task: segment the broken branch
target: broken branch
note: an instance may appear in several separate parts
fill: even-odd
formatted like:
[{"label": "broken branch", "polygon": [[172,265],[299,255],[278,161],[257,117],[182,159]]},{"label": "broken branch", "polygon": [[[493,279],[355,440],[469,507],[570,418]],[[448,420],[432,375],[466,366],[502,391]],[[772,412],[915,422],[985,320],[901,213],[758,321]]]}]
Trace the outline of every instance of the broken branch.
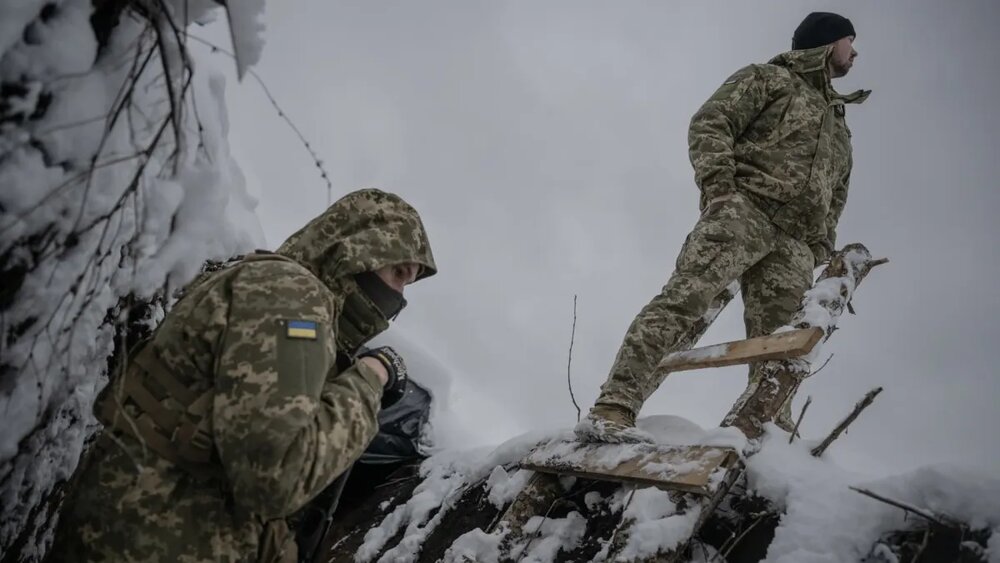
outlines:
[{"label": "broken branch", "polygon": [[921,517],[936,525],[943,527],[957,527],[949,522],[944,518],[929,511],[903,502],[879,495],[869,490],[851,486],[850,489],[863,495],[885,503]]},{"label": "broken branch", "polygon": [[811,396],[807,396],[807,399],[800,412],[793,429],[789,438],[789,445],[793,442],[795,437],[798,433],[799,428],[802,421],[807,410],[811,403]]},{"label": "broken branch", "polygon": [[822,442],[812,450],[811,454],[815,457],[820,457],[834,440],[836,440],[861,413],[866,408],[873,402],[876,396],[882,392],[883,387],[878,387],[868,392],[863,399],[856,404],[853,410],[844,420],[840,422]]}]

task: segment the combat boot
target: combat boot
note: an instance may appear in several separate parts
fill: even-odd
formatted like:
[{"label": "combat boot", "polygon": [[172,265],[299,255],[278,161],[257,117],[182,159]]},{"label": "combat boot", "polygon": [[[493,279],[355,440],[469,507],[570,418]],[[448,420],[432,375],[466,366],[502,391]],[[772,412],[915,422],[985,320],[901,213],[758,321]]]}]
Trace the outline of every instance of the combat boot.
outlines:
[{"label": "combat boot", "polygon": [[614,404],[597,403],[583,420],[578,423],[574,430],[578,440],[588,442],[623,443],[633,443],[652,442],[653,438],[650,434],[637,428],[635,424],[635,414],[626,407]]}]

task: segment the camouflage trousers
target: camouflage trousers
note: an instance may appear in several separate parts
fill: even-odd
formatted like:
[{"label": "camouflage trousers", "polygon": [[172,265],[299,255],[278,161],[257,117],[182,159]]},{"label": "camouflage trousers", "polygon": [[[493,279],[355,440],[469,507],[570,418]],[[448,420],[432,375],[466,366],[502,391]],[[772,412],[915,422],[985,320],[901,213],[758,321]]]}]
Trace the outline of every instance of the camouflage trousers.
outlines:
[{"label": "camouflage trousers", "polygon": [[[744,318],[748,337],[767,335],[788,322],[799,307],[803,293],[811,286],[814,258],[807,244],[793,238],[779,230],[762,211],[742,195],[736,194],[728,199],[712,203],[705,211],[687,238],[677,259],[675,271],[661,291],[637,315],[628,330],[597,402],[622,406],[637,414],[645,401],[661,384],[666,374],[656,374],[653,370],[664,355],[684,347],[693,324],[706,313],[713,299],[734,280],[739,280],[745,306]],[[757,365],[750,365],[751,382],[757,375]]]}]

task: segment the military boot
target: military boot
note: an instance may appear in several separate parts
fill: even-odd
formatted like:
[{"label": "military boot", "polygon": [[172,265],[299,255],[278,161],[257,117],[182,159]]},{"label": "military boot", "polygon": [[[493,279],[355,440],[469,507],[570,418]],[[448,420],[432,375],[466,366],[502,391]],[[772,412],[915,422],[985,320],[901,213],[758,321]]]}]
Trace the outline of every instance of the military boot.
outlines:
[{"label": "military boot", "polygon": [[597,403],[583,420],[578,423],[574,430],[578,440],[586,442],[627,443],[653,442],[653,438],[650,434],[637,428],[635,424],[635,414],[625,407],[615,404]]}]

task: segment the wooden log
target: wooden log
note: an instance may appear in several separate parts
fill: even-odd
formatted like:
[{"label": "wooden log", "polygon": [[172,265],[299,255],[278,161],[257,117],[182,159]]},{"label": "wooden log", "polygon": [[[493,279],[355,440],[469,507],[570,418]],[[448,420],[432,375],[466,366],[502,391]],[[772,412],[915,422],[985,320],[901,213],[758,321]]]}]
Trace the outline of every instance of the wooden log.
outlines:
[{"label": "wooden log", "polygon": [[652,444],[607,444],[560,441],[537,448],[521,462],[521,467],[539,472],[570,475],[587,479],[614,481],[640,486],[653,486],[666,490],[677,490],[702,495],[714,494],[718,480],[714,478],[718,472],[730,467],[738,456],[734,449],[708,446],[667,446]]},{"label": "wooden log", "polygon": [[557,475],[544,473],[535,473],[523,489],[505,510],[503,514],[486,532],[491,533],[501,530],[507,531],[499,547],[499,561],[505,562],[514,561],[513,552],[515,547],[523,541],[528,532],[524,527],[533,516],[546,514],[549,507],[562,495],[563,491]]},{"label": "wooden log", "polygon": [[720,367],[769,360],[779,360],[795,358],[809,354],[824,335],[823,330],[817,326],[764,336],[677,352],[667,355],[659,364],[656,369],[660,371],[674,372],[712,367]]}]

